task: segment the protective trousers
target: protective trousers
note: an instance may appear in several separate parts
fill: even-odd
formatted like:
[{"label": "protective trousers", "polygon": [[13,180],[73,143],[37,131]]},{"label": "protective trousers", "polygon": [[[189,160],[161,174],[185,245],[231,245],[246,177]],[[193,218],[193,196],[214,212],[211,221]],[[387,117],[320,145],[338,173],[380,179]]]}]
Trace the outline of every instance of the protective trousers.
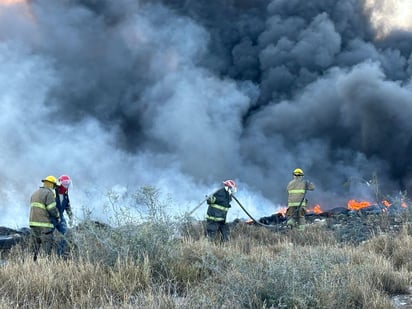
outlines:
[{"label": "protective trousers", "polygon": [[64,216],[61,216],[61,221],[57,224],[55,225],[56,229],[60,232],[60,235],[56,236],[58,237],[57,244],[57,254],[60,256],[66,256],[68,253],[68,243],[66,238],[66,234],[68,230],[67,224],[65,219]]},{"label": "protective trousers", "polygon": [[42,251],[47,255],[51,255],[54,243],[53,229],[51,228],[37,227],[31,227],[32,237],[33,243],[32,241],[33,249],[33,260],[36,261],[40,252],[41,251]]},{"label": "protective trousers", "polygon": [[207,233],[207,237],[210,241],[214,241],[215,240],[218,233],[220,237],[220,241],[225,242],[230,240],[230,230],[228,225],[223,221],[219,221],[207,220],[207,225],[206,229]]},{"label": "protective trousers", "polygon": [[295,225],[299,226],[303,226],[305,223],[305,215],[306,211],[304,207],[300,207],[300,208],[296,206],[292,206],[287,209],[286,213],[287,219],[288,217],[287,223],[288,225],[295,226]]}]

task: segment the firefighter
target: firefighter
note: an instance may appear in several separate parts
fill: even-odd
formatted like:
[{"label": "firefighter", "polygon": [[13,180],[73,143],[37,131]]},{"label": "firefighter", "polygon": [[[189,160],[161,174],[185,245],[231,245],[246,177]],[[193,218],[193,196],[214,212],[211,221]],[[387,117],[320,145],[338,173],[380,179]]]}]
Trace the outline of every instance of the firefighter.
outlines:
[{"label": "firefighter", "polygon": [[206,227],[207,237],[210,241],[214,241],[218,232],[221,241],[225,242],[230,240],[230,231],[229,227],[226,222],[226,218],[228,210],[231,206],[230,203],[232,199],[232,195],[237,191],[236,183],[232,180],[227,180],[223,182],[223,187],[208,197],[207,200],[208,207],[206,217]]},{"label": "firefighter", "polygon": [[300,229],[304,229],[305,220],[306,206],[307,204],[306,193],[308,190],[312,191],[315,189],[315,185],[311,182],[304,179],[304,171],[300,168],[296,168],[293,172],[293,179],[289,182],[287,186],[288,198],[288,207],[286,213],[287,219],[287,223],[291,228],[296,226]]},{"label": "firefighter", "polygon": [[31,195],[29,225],[31,229],[33,237],[34,260],[36,262],[40,249],[43,249],[46,254],[50,255],[52,251],[54,239],[53,234],[54,229],[53,220],[58,223],[60,222],[60,218],[56,203],[55,189],[59,184],[58,179],[55,177],[50,175],[41,180],[44,184]]},{"label": "firefighter", "polygon": [[64,256],[67,252],[68,242],[67,244],[66,235],[68,228],[67,223],[65,219],[64,213],[65,211],[69,219],[70,226],[72,223],[73,215],[72,213],[68,191],[71,184],[71,178],[67,175],[62,175],[58,178],[60,185],[55,187],[56,202],[56,206],[59,212],[60,222],[58,223],[55,221],[53,222],[56,229],[60,232],[61,236],[58,242],[57,253],[60,256]]}]

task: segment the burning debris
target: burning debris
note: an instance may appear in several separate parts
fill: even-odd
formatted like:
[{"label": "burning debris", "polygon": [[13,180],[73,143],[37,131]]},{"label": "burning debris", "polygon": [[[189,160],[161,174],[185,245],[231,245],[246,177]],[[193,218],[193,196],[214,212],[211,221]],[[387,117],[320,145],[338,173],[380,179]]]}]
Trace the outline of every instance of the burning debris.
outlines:
[{"label": "burning debris", "polygon": [[[412,204],[406,195],[401,192],[397,197],[384,199],[379,202],[372,202],[364,200],[360,200],[352,199],[348,200],[346,207],[337,207],[327,210],[323,210],[319,204],[307,208],[305,217],[309,219],[312,218],[327,218],[344,215],[354,215],[359,214],[363,215],[372,214],[399,214],[407,210],[412,207]],[[260,218],[258,221],[264,224],[271,225],[283,223],[286,219],[286,206],[276,213],[270,216]],[[253,218],[245,221],[250,224],[254,223]]]},{"label": "burning debris", "polygon": [[[408,215],[411,209],[412,204],[404,194],[400,193],[398,197],[385,199],[379,202],[360,201],[353,199],[348,201],[346,207],[337,207],[327,210],[323,210],[320,205],[316,205],[307,209],[305,216],[306,224],[308,225],[321,224],[335,232],[338,239],[344,242],[359,243],[373,236],[382,232],[395,232],[400,230],[408,221]],[[273,228],[274,231],[283,232],[290,230],[290,228],[286,223],[285,208],[270,216],[261,217],[258,221],[250,219],[245,222],[249,225],[266,226]]]}]

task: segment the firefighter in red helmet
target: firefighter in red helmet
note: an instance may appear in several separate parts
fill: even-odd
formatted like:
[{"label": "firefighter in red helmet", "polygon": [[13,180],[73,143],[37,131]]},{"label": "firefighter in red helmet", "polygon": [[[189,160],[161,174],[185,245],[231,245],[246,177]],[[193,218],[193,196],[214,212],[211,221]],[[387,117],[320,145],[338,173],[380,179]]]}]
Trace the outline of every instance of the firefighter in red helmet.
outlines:
[{"label": "firefighter in red helmet", "polygon": [[60,185],[55,188],[56,200],[56,206],[59,212],[60,222],[54,224],[56,229],[60,232],[58,244],[57,249],[57,255],[65,257],[67,254],[68,244],[66,236],[68,229],[67,223],[64,214],[65,212],[69,218],[69,223],[72,223],[73,216],[68,192],[72,182],[70,176],[66,175],[62,175],[58,178]]},{"label": "firefighter in red helmet", "polygon": [[232,199],[232,195],[237,191],[236,183],[232,180],[223,181],[223,187],[208,197],[207,200],[208,207],[206,217],[206,232],[208,239],[214,241],[218,233],[221,241],[225,242],[230,240],[230,231],[229,227],[226,222],[227,213],[230,207],[231,207],[230,203]]},{"label": "firefighter in red helmet", "polygon": [[305,220],[306,206],[307,204],[306,193],[308,190],[312,191],[315,189],[315,185],[311,182],[304,179],[304,171],[300,168],[296,168],[293,172],[293,179],[289,182],[287,186],[288,196],[288,207],[286,212],[287,220],[287,224],[292,228],[296,226],[300,229],[304,229]]}]

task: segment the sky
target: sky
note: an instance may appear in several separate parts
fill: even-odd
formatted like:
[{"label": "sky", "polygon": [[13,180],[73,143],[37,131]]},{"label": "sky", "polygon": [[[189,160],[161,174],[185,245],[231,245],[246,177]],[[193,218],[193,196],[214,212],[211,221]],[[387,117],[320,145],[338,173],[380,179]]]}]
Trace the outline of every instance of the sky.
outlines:
[{"label": "sky", "polygon": [[[308,193],[309,205],[319,204],[323,210],[345,206],[348,199],[373,200],[377,191],[389,196],[402,192],[412,192],[412,82],[412,6],[409,1],[359,0],[271,0],[192,1],[188,0],[62,0],[0,0],[0,140],[2,152],[0,167],[1,225],[11,227],[27,227],[30,195],[41,185],[41,180],[48,175],[68,174],[73,180],[70,195],[75,216],[79,221],[87,214],[96,220],[105,221],[109,215],[104,211],[112,201],[108,196],[115,195],[118,203],[128,203],[140,188],[151,186],[159,190],[161,199],[167,201],[170,216],[192,210],[227,179],[234,179],[238,186],[237,198],[255,218],[270,215],[285,207],[287,199],[286,186],[295,168],[302,168],[307,179],[315,183],[316,191]],[[240,207],[233,203],[227,220],[246,217]],[[205,204],[192,213],[196,218],[203,219],[207,208]]]}]

